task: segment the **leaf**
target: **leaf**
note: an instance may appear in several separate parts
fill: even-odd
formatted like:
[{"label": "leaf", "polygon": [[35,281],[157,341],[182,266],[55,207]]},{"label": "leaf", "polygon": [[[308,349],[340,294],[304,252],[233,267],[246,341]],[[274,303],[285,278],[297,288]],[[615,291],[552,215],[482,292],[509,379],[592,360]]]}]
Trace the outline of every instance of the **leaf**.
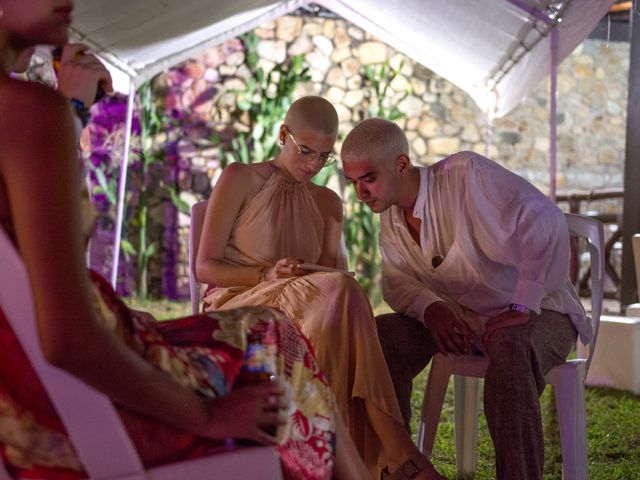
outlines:
[{"label": "leaf", "polygon": [[135,248],[131,242],[126,239],[121,239],[120,248],[123,253],[124,253],[126,261],[128,262],[131,256],[135,256],[137,252]]},{"label": "leaf", "polygon": [[93,170],[96,176],[96,180],[97,180],[100,187],[95,188],[95,192],[101,192],[105,194],[108,200],[111,205],[115,205],[117,203],[116,194],[117,183],[114,178],[110,181],[107,180],[104,172],[100,167],[95,167]]},{"label": "leaf", "polygon": [[250,101],[244,99],[240,99],[236,101],[236,105],[239,109],[243,111],[247,111],[250,110],[252,105]]},{"label": "leaf", "polygon": [[190,207],[179,195],[175,187],[164,187],[168,190],[170,200],[172,203],[181,213],[188,214],[190,213]]},{"label": "leaf", "polygon": [[335,164],[322,169],[313,177],[312,181],[316,184],[322,186],[326,186],[330,179],[336,172]]},{"label": "leaf", "polygon": [[147,247],[144,253],[144,257],[147,259],[152,257],[157,253],[158,249],[158,243],[156,242],[151,242]]},{"label": "leaf", "polygon": [[259,141],[262,137],[264,134],[265,130],[265,126],[263,123],[259,123],[254,126],[254,128],[252,132],[252,137],[255,141]]}]

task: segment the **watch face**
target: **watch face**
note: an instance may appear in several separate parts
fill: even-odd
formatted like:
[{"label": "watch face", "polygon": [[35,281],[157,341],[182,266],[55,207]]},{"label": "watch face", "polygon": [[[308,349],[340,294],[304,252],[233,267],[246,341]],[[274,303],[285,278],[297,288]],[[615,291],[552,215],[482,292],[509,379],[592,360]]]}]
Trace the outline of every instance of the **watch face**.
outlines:
[{"label": "watch face", "polygon": [[518,304],[510,304],[510,310],[515,311],[526,314],[530,314],[531,312],[532,311],[528,308],[522,305]]}]

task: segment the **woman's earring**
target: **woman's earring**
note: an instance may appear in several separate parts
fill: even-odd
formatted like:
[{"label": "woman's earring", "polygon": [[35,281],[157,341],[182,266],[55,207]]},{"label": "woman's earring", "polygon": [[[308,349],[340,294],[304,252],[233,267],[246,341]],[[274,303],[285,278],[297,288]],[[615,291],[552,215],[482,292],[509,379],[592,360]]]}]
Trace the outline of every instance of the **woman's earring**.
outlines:
[{"label": "woman's earring", "polygon": [[279,141],[280,146],[284,146],[284,141],[285,140],[281,139]]}]

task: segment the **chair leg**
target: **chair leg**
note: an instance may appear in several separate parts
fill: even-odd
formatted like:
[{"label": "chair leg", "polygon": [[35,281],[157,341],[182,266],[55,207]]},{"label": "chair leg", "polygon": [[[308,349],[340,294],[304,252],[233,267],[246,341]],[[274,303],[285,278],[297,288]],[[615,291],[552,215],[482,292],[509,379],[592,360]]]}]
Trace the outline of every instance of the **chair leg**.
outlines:
[{"label": "chair leg", "polygon": [[455,428],[456,456],[457,475],[465,475],[474,474],[476,467],[476,449],[478,425],[478,412],[480,401],[479,379],[474,377],[469,377],[454,375]]},{"label": "chair leg", "polygon": [[422,451],[424,455],[430,458],[432,452],[439,420],[451,373],[449,368],[439,363],[437,354],[433,359],[427,382],[423,400],[421,416],[417,438],[417,447]]},{"label": "chair leg", "polygon": [[554,384],[560,434],[563,468],[563,480],[586,480],[588,476],[588,455],[584,389],[584,385],[578,375],[564,375],[561,382]]},{"label": "chair leg", "polygon": [[9,475],[3,462],[1,458],[0,461],[0,480],[12,480],[12,479]]}]

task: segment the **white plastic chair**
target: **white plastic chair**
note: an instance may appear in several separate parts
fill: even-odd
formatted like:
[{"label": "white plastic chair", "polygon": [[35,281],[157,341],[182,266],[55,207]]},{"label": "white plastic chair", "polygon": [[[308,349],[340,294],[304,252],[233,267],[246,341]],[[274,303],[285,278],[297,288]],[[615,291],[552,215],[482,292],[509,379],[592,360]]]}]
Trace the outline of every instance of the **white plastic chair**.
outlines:
[{"label": "white plastic chair", "polygon": [[[640,234],[634,234],[632,238],[632,245],[636,276],[636,280],[637,290],[640,297]],[[627,316],[640,316],[640,302],[634,303],[627,306],[625,311]]]},{"label": "white plastic chair", "polygon": [[[586,348],[578,341],[578,358],[570,360],[551,369],[545,377],[546,382],[552,385],[555,391],[563,464],[563,480],[584,480],[588,478],[587,448],[587,435],[584,392],[584,381],[594,352],[602,307],[604,284],[604,230],[601,222],[581,215],[565,214],[571,235],[586,238],[590,255],[591,273],[591,292],[592,306],[590,319],[593,327],[594,334],[586,355]],[[434,356],[426,387],[422,408],[422,413],[416,444],[427,456],[431,456],[440,415],[450,376],[454,374],[454,390],[456,463],[458,476],[475,473],[476,462],[477,424],[480,399],[479,379],[484,378],[488,362],[485,357],[467,355],[446,357],[438,353]]]},{"label": "white plastic chair", "polygon": [[200,240],[206,211],[208,200],[203,200],[192,205],[191,210],[188,251],[189,259],[189,276],[190,296],[193,314],[200,313],[201,286],[197,279],[195,271],[195,264]]},{"label": "white plastic chair", "polygon": [[[0,229],[0,305],[28,358],[40,379],[68,432],[78,455],[90,479],[131,480],[151,479],[156,480],[255,479],[280,480],[282,476],[280,461],[274,449],[269,447],[253,447],[229,451],[197,459],[178,462],[146,470],[143,465],[111,401],[105,396],[64,371],[52,366],[44,359],[38,338],[33,301],[28,276],[23,262],[5,231]],[[9,477],[3,465],[0,465],[0,479]]]}]

